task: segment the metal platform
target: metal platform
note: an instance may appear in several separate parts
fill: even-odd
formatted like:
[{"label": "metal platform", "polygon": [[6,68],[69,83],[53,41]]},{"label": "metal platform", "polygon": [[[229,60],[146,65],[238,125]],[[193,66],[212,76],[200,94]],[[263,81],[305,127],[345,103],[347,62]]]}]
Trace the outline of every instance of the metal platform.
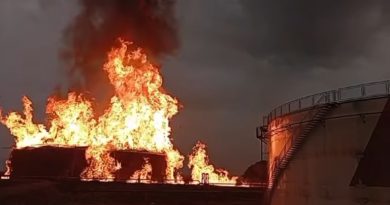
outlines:
[{"label": "metal platform", "polygon": [[262,126],[266,126],[273,120],[284,115],[310,108],[314,106],[330,103],[340,103],[347,102],[352,100],[367,99],[387,96],[390,95],[390,80],[385,80],[387,81],[382,81],[366,83],[357,85],[340,88],[335,90],[331,90],[299,98],[295,100],[290,101],[279,106],[275,108],[267,115],[263,117]]}]

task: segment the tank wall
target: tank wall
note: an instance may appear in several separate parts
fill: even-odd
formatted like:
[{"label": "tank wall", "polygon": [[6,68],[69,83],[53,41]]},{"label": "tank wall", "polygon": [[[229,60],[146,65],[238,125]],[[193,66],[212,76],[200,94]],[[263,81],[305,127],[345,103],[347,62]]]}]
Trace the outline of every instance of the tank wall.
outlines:
[{"label": "tank wall", "polygon": [[[362,185],[351,186],[351,181],[354,176],[360,160],[364,154],[365,149],[380,118],[382,112],[388,100],[387,98],[374,99],[348,102],[342,104],[337,107],[312,131],[284,171],[273,194],[272,200],[271,204],[275,205],[336,204],[390,204],[390,188],[384,187],[375,187]],[[302,121],[306,116],[310,115],[309,110],[282,117],[271,123],[269,129],[286,126],[283,131],[271,133],[270,146],[270,161],[279,156],[280,150],[292,135],[294,128],[294,124]]]},{"label": "tank wall", "polygon": [[[11,172],[10,174],[11,178],[49,178],[53,177],[70,178],[79,178],[82,172],[87,168],[88,164],[87,160],[85,158],[86,147],[60,147],[45,146],[41,147],[30,147],[19,149],[14,149],[11,153],[10,162]],[[126,150],[118,150],[116,151],[111,151],[111,156],[121,164],[121,168],[114,173],[115,179],[119,181],[129,180],[136,171],[141,169],[145,163],[146,158],[147,159],[152,168],[151,173],[151,180],[158,182],[163,182],[165,179],[165,173],[167,164],[165,155],[156,153]]]}]

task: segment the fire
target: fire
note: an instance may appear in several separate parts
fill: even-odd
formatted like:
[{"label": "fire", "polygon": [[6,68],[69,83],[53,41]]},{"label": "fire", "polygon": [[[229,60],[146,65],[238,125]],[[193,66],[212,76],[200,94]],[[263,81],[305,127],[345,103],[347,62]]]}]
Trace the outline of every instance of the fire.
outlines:
[{"label": "fire", "polygon": [[[93,100],[75,92],[70,92],[65,99],[59,99],[55,97],[49,97],[46,109],[47,120],[45,124],[36,123],[33,118],[33,108],[31,100],[26,96],[22,98],[24,109],[23,113],[12,112],[7,115],[0,114],[0,122],[10,129],[10,133],[14,136],[16,148],[47,146],[66,146],[87,147],[85,156],[89,166],[81,174],[82,180],[93,180],[110,181],[114,180],[114,173],[122,167],[110,154],[113,150],[138,150],[164,154],[166,157],[167,167],[165,171],[166,182],[183,183],[182,177],[179,171],[183,166],[184,156],[174,147],[170,137],[171,129],[168,122],[178,111],[178,100],[168,94],[162,87],[163,80],[158,67],[149,62],[147,57],[140,48],[135,48],[131,43],[120,40],[120,46],[111,50],[108,54],[107,61],[103,67],[115,91],[108,106],[100,116],[96,116],[93,107]],[[220,169],[215,170],[213,166],[209,164],[204,144],[199,143],[194,147],[194,152],[190,157],[189,165],[192,169],[192,178],[200,181],[202,172],[209,174],[211,183],[232,183],[236,182],[236,177],[229,177],[227,171]],[[150,163],[146,160],[144,166],[134,174],[133,178],[150,179],[152,168]],[[8,167],[7,175],[9,173],[12,167]]]},{"label": "fire", "polygon": [[110,150],[105,147],[101,147],[89,146],[86,152],[86,157],[89,163],[89,165],[84,171],[81,175],[83,179],[98,179],[104,181],[113,181],[114,177],[113,173],[121,168],[121,164],[117,162],[111,157],[109,152],[106,150]]},{"label": "fire", "polygon": [[18,148],[29,146],[37,146],[38,144],[42,144],[44,138],[50,134],[46,130],[44,125],[40,124],[34,124],[32,120],[32,102],[26,97],[22,98],[24,109],[24,116],[18,113],[14,112],[10,113],[7,117],[1,119],[1,122],[9,128],[12,135],[15,136],[16,146]]},{"label": "fire", "polygon": [[167,179],[174,179],[176,170],[182,167],[184,157],[175,149],[169,136],[171,131],[169,121],[178,111],[178,101],[166,93],[162,87],[162,78],[157,67],[150,63],[140,48],[130,50],[131,43],[121,41],[121,46],[109,52],[108,59],[103,68],[107,73],[111,83],[117,92],[112,96],[110,105],[101,116],[95,116],[91,101],[87,99],[81,94],[72,92],[68,94],[67,99],[61,100],[53,98],[49,98],[46,110],[49,120],[49,127],[33,122],[33,113],[32,103],[27,97],[23,97],[24,110],[23,114],[12,112],[6,116],[2,116],[1,122],[9,128],[11,133],[15,138],[17,148],[47,145],[68,146],[87,146],[86,158],[90,166],[83,172],[82,177],[87,179],[91,178],[98,179],[113,179],[113,173],[121,167],[109,154],[109,150],[121,150],[130,149],[166,153],[168,164],[166,172]]},{"label": "fire", "polygon": [[152,168],[152,167],[148,159],[146,158],[143,160],[145,161],[144,164],[140,170],[135,171],[131,178],[132,179],[137,179],[139,181],[141,180],[146,181],[144,180],[149,181],[151,180]]},{"label": "fire", "polygon": [[11,172],[10,160],[6,160],[6,164],[5,162],[6,166],[6,170],[4,174],[4,176],[10,176]]},{"label": "fire", "polygon": [[[223,169],[215,169],[213,165],[210,164],[206,149],[206,145],[198,141],[196,145],[193,148],[193,152],[189,156],[189,163],[188,165],[191,170],[191,174],[192,180],[196,180],[203,183],[206,181],[211,184],[220,183],[235,184],[238,177],[234,176],[229,178],[229,172]],[[209,179],[205,180],[205,175]]]}]

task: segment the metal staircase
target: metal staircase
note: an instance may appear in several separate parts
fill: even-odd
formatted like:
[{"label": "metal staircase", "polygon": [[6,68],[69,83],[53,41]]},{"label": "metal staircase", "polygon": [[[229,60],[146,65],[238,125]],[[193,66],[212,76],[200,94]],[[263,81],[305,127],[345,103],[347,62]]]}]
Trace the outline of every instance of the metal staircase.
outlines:
[{"label": "metal staircase", "polygon": [[318,126],[336,105],[336,103],[328,103],[315,106],[312,110],[307,113],[296,127],[294,127],[290,137],[281,151],[278,157],[271,163],[270,168],[270,175],[268,185],[268,198],[270,199],[275,188],[275,186],[278,182],[283,172],[287,167],[289,163],[296,153],[300,148],[309,134]]},{"label": "metal staircase", "polygon": [[[271,203],[270,202],[273,192],[284,171],[296,153],[301,147],[310,133],[311,133],[333,108],[339,104],[352,100],[385,97],[390,95],[390,80],[368,83],[331,90],[303,97],[285,103],[273,109],[270,113],[263,117],[262,126],[256,128],[256,137],[260,139],[261,143],[261,160],[269,160],[269,170],[268,189],[264,196],[265,204]],[[292,113],[302,112],[304,110],[307,114],[300,120],[296,123],[281,127],[282,130],[291,129],[292,131],[288,140],[279,154],[278,158],[269,159],[268,154],[268,149],[270,145],[270,134],[272,131],[272,135],[280,129],[268,130],[270,123],[277,119],[288,115]]]}]

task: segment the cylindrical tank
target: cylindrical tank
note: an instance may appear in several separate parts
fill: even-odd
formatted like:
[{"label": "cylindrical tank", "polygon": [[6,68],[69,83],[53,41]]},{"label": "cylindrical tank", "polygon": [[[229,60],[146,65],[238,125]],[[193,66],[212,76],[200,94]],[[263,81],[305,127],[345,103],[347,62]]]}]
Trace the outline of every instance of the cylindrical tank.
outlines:
[{"label": "cylindrical tank", "polygon": [[[89,165],[85,157],[86,147],[64,147],[42,146],[40,147],[28,147],[20,149],[16,149],[12,150],[9,161],[11,169],[10,176],[12,178],[73,178],[78,179],[83,171]],[[127,150],[117,150],[115,151],[111,151],[110,155],[121,164],[121,168],[114,173],[115,180],[120,181],[124,181],[129,180],[135,171],[142,169],[146,158],[152,167],[151,173],[151,180],[158,182],[163,182],[165,178],[166,163],[165,154],[148,152]]]},{"label": "cylindrical tank", "polygon": [[61,177],[78,178],[87,165],[87,162],[85,158],[85,147],[63,147],[44,146],[40,147],[28,147],[20,149],[13,149],[10,156],[10,162],[9,166],[11,167],[10,178],[32,177]]},{"label": "cylindrical tank", "polygon": [[348,99],[341,99],[341,90],[332,91],[325,94],[324,102],[320,103],[313,99],[310,106],[277,114],[271,113],[266,124],[269,155],[269,178],[268,203],[275,205],[331,205],[338,204],[342,205],[371,204],[390,204],[390,117],[389,82],[385,82],[385,92],[380,95],[367,95],[364,85],[358,88],[361,93],[356,97]]}]

